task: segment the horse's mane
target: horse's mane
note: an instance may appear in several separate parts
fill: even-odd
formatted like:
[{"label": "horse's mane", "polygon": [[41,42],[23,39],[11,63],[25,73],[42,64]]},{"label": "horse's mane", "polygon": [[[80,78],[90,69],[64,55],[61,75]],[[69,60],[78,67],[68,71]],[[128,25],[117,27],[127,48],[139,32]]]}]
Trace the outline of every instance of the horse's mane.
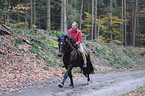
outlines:
[{"label": "horse's mane", "polygon": [[68,35],[63,35],[62,34],[61,39],[65,41],[67,40],[68,41],[69,40],[72,45],[72,36],[71,38],[70,34],[66,34]]}]

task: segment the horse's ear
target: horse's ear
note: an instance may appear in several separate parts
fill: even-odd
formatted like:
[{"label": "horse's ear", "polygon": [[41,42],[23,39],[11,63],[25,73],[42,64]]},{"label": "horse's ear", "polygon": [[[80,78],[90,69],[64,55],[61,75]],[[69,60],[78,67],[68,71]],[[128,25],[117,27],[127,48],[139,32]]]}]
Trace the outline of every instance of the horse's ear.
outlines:
[{"label": "horse's ear", "polygon": [[68,39],[67,34],[64,38],[64,39],[67,43],[69,41],[69,37]]},{"label": "horse's ear", "polygon": [[67,34],[69,40],[72,44],[72,38],[70,34]]},{"label": "horse's ear", "polygon": [[59,35],[57,41],[60,41],[61,37],[60,39]]}]

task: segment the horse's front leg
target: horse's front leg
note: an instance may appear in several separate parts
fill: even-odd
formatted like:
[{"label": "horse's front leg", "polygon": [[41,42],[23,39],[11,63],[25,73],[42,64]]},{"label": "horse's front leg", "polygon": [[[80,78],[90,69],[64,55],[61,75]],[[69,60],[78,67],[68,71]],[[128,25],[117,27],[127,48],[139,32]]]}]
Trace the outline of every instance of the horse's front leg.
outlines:
[{"label": "horse's front leg", "polygon": [[71,88],[75,87],[73,85],[73,81],[72,74],[70,71],[69,77],[71,82],[70,83],[69,87]]},{"label": "horse's front leg", "polygon": [[68,76],[71,72],[72,68],[72,66],[69,66],[69,67],[66,73],[65,73],[63,81],[58,85],[60,88],[63,88],[65,80],[66,80]]}]

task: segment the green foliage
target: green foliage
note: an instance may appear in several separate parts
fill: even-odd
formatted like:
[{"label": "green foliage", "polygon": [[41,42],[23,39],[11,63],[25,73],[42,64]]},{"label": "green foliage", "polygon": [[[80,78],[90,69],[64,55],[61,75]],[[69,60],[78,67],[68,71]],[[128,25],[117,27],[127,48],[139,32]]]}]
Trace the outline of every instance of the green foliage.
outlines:
[{"label": "green foliage", "polygon": [[142,51],[139,53],[143,56],[145,53],[145,48],[142,48]]},{"label": "green foliage", "polygon": [[121,43],[121,41],[119,40],[112,40],[112,42],[113,42],[120,45]]},{"label": "green foliage", "polygon": [[54,31],[48,30],[46,31],[50,34],[48,35],[57,36],[57,37],[63,35],[65,34],[62,32]]},{"label": "green foliage", "polygon": [[39,50],[40,49],[36,46],[34,46],[30,49],[28,50],[32,53],[37,53]]},{"label": "green foliage", "polygon": [[51,39],[48,39],[48,44],[55,45],[53,46],[58,46],[58,43],[55,41]]},{"label": "green foliage", "polygon": [[[25,22],[20,22],[13,24],[10,23],[7,25],[12,27],[10,28],[25,28]],[[28,27],[28,22],[27,25]]]},{"label": "green foliage", "polygon": [[[80,6],[76,6],[80,3],[79,2],[78,0],[72,0],[67,6],[67,12],[68,10],[67,15],[67,24],[68,28],[70,28],[72,23],[75,22],[77,22],[79,25],[80,21],[80,17],[81,13],[80,15],[80,10],[78,10],[79,8],[78,7]],[[82,20],[81,22],[83,22]]]},{"label": "green foliage", "polygon": [[[114,43],[113,42],[120,42],[114,40],[114,41],[110,43],[107,44],[97,40],[93,41],[89,41],[85,40],[87,41],[83,44],[91,51],[91,59],[93,63],[93,64],[100,65],[108,66],[112,66],[117,69],[126,68],[132,68],[136,66],[143,66],[144,62],[145,62],[140,54],[140,49],[139,51],[133,47],[127,47],[119,46]],[[24,33],[25,33],[23,36],[27,37],[25,38],[30,38],[32,44],[28,51],[29,52],[32,54],[36,54],[35,56],[38,60],[38,61],[35,62],[38,64],[42,63],[39,60],[43,60],[45,61],[46,67],[44,65],[44,69],[47,70],[49,70],[49,66],[57,66],[61,67],[62,63],[62,57],[61,59],[57,57],[58,51],[58,44],[56,40],[57,40],[57,36],[59,36],[63,34],[65,34],[60,32],[48,30],[37,30],[39,29],[34,30],[30,29],[32,30],[24,30]],[[15,40],[11,40],[18,49],[19,45],[23,44],[23,40],[21,39],[16,38]],[[23,32],[20,30],[16,30],[16,33],[22,36]],[[79,69],[74,72],[79,73],[80,73]],[[104,38],[101,34],[100,38]],[[20,49],[24,51],[22,52],[27,52],[23,49]]]},{"label": "green foliage", "polygon": [[[88,42],[86,47],[88,47],[90,49],[88,46],[91,46],[91,57],[94,63],[98,62],[97,64],[101,65],[105,65],[112,66],[117,69],[126,68],[133,68],[137,66],[143,66],[144,63],[142,62],[145,62],[141,56],[139,52],[140,52],[140,51],[132,47],[124,47],[116,45],[115,43],[103,44],[99,41],[97,43],[93,42],[93,43]],[[94,44],[93,45],[93,46],[90,45]]]},{"label": "green foliage", "polygon": [[4,10],[0,8],[0,16],[2,16],[3,11]]},{"label": "green foliage", "polygon": [[[120,20],[117,16],[113,16],[112,19],[112,23],[110,26],[110,21],[111,17],[110,13],[106,16],[102,16],[100,22],[100,31],[101,35],[99,37],[102,41],[106,42],[110,41],[110,37],[112,32],[112,36],[114,37],[112,37],[115,43],[120,44],[121,41],[120,40],[121,35],[120,32],[121,18]],[[92,25],[91,27],[92,15],[86,12],[84,12],[86,16],[85,18],[85,22],[84,27],[82,31],[83,32],[89,36],[91,35]],[[96,22],[97,20],[97,26],[99,22],[99,21],[97,18]]]},{"label": "green foliage", "polygon": [[89,12],[84,12],[86,16],[85,17],[85,18],[84,22],[85,20],[84,24],[84,28],[82,29],[82,33],[83,32],[89,36],[91,35],[91,24],[92,18],[91,14],[87,13]]},{"label": "green foliage", "polygon": [[21,45],[23,43],[23,39],[21,38],[17,38],[13,41],[12,39],[11,42],[15,44],[14,45],[17,49],[20,43]]}]

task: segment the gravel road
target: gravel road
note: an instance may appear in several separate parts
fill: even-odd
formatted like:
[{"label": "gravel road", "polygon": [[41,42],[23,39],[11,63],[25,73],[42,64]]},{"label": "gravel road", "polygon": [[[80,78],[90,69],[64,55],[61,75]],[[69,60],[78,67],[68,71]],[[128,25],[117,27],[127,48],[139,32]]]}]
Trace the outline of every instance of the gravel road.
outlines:
[{"label": "gravel road", "polygon": [[65,84],[64,88],[60,88],[56,85],[55,84],[49,85],[45,86],[47,87],[37,88],[26,90],[20,93],[12,93],[5,95],[1,95],[4,96],[119,96],[125,93],[127,93],[141,86],[144,86],[145,84],[145,71],[135,71],[133,72],[126,72],[110,73],[102,75],[98,75],[98,74],[91,75],[91,78],[92,80],[90,84],[87,84],[87,79],[80,80],[76,81],[74,81],[74,87],[75,88],[71,89],[68,87],[69,83],[65,83]]}]

